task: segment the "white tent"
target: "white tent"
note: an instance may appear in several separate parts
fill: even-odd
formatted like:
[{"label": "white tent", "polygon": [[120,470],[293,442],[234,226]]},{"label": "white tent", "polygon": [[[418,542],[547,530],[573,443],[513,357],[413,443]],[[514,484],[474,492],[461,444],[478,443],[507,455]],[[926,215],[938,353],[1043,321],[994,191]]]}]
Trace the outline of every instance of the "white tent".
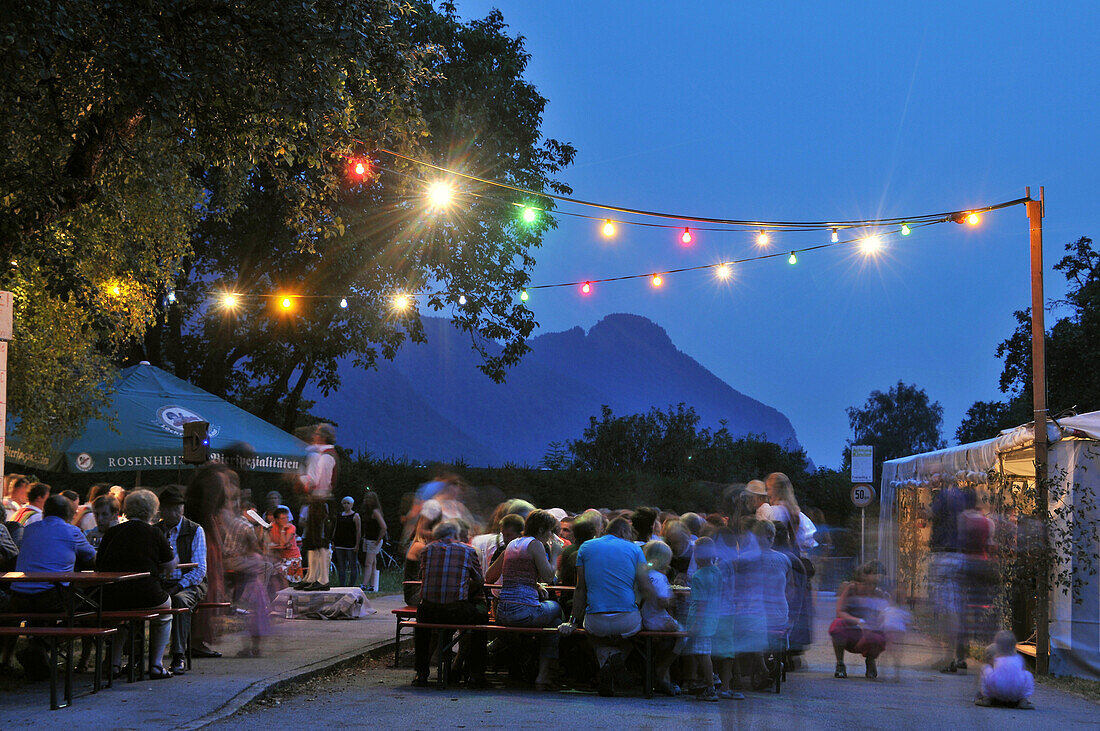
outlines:
[{"label": "white tent", "polygon": [[[1049,452],[1047,473],[1061,482],[1051,488],[1051,510],[1074,511],[1074,547],[1061,562],[1081,584],[1079,602],[1057,590],[1052,591],[1050,671],[1054,674],[1100,679],[1100,577],[1091,573],[1100,568],[1100,546],[1094,545],[1093,533],[1081,527],[1100,520],[1100,411],[1060,419],[1048,425]],[[1011,480],[1032,483],[1034,476],[1034,424],[1029,424],[1001,432],[996,438],[885,462],[882,470],[879,536],[879,558],[886,567],[888,576],[898,580],[898,494],[909,489],[927,487],[934,476],[955,477],[961,470],[980,482],[987,471],[995,469]],[[1082,497],[1087,489],[1091,499]],[[921,527],[909,526],[920,533]]]}]

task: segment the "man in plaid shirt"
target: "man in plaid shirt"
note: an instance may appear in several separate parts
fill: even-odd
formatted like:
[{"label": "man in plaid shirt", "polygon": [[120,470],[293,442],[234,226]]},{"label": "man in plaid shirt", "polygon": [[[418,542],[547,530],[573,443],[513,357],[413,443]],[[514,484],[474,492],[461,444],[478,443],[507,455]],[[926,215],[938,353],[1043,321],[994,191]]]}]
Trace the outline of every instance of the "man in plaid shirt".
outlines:
[{"label": "man in plaid shirt", "polygon": [[[426,546],[420,556],[421,601],[417,611],[417,622],[455,624],[485,624],[488,618],[483,592],[484,581],[476,551],[473,547],[460,541],[461,526],[458,522],[447,520],[437,525],[432,533],[433,541]],[[471,685],[483,687],[486,647],[485,632],[469,632],[464,639],[464,654],[469,672]],[[414,635],[416,676],[412,684],[419,686],[427,686],[430,666],[432,630],[417,628]]]}]

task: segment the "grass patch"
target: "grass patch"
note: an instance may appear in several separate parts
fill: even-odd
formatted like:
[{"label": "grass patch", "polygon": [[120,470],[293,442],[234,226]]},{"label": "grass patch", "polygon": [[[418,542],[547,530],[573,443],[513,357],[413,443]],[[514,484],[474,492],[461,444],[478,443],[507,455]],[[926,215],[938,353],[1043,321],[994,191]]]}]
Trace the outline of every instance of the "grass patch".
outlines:
[{"label": "grass patch", "polygon": [[1035,676],[1036,680],[1045,686],[1073,694],[1095,703],[1100,703],[1100,681],[1073,677]]}]

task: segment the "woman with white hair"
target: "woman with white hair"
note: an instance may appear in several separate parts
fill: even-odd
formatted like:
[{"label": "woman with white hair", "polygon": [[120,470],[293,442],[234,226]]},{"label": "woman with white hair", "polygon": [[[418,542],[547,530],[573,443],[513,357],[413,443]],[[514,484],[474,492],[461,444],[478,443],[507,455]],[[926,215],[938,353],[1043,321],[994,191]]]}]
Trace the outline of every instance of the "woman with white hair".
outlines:
[{"label": "woman with white hair", "polygon": [[[158,579],[160,575],[173,569],[178,561],[164,533],[153,526],[159,510],[159,499],[149,490],[137,489],[126,495],[123,511],[129,520],[108,529],[104,535],[96,556],[97,571],[148,572],[148,577],[105,586],[103,590],[103,607],[108,610],[171,609],[171,600]],[[149,657],[149,679],[172,678],[172,672],[163,666],[163,657],[171,635],[172,615],[164,615],[150,621]],[[117,640],[112,643],[112,673],[119,675],[124,642]]]}]

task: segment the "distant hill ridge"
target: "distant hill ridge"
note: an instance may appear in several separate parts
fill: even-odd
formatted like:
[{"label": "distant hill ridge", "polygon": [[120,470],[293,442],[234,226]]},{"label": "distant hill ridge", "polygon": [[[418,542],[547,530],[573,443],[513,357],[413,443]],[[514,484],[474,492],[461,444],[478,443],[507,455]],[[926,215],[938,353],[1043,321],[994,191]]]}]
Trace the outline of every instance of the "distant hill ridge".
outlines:
[{"label": "distant hill ridge", "polygon": [[478,356],[470,348],[469,336],[456,330],[447,319],[423,317],[427,344],[406,344],[393,361],[383,361],[374,372],[354,367],[350,359],[340,364],[341,389],[324,398],[315,389],[306,396],[319,402],[313,411],[337,422],[339,444],[380,457],[405,457],[419,461],[450,461],[461,459],[472,466],[498,466],[508,462],[536,466],[551,442],[579,438],[590,419],[605,403],[619,416],[682,403],[697,409],[703,426],[717,428],[722,418],[736,437],[748,433],[764,434],[772,441],[796,450],[800,446],[791,423],[783,413],[734,389],[676,347],[663,328],[646,318],[631,314],[610,314],[586,332],[579,327],[530,339],[531,350],[499,385],[477,370]]}]

